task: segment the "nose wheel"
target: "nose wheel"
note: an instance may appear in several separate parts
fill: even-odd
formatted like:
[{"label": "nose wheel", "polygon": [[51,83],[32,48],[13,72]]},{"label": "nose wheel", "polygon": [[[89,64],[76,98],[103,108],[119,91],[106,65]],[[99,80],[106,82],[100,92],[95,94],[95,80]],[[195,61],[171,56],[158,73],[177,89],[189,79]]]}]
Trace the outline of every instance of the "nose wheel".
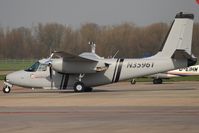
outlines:
[{"label": "nose wheel", "polygon": [[7,86],[4,86],[3,89],[4,94],[5,93],[9,93],[11,91],[11,87]]}]

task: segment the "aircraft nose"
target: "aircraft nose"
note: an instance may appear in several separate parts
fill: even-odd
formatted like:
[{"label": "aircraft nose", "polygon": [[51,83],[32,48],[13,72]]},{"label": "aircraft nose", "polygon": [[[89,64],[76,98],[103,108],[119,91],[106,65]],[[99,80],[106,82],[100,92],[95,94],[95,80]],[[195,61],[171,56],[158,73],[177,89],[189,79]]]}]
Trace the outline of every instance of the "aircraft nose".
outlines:
[{"label": "aircraft nose", "polygon": [[5,80],[7,82],[12,83],[13,79],[13,73],[6,75]]},{"label": "aircraft nose", "polygon": [[16,71],[18,72],[14,72],[9,74],[5,77],[6,82],[13,84],[17,84],[18,83],[20,78],[21,78],[22,74],[21,71]]}]

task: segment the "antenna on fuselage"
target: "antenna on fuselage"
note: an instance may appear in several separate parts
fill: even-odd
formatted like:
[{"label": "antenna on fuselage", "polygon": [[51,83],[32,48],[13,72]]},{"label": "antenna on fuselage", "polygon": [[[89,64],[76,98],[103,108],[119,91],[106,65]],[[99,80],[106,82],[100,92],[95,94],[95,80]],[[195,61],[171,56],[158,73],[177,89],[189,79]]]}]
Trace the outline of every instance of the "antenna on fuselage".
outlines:
[{"label": "antenna on fuselage", "polygon": [[117,51],[112,58],[115,58],[118,53],[119,53],[119,50],[117,50]]},{"label": "antenna on fuselage", "polygon": [[97,45],[93,42],[90,42],[89,40],[88,44],[91,45],[91,52],[95,54],[96,46]]}]

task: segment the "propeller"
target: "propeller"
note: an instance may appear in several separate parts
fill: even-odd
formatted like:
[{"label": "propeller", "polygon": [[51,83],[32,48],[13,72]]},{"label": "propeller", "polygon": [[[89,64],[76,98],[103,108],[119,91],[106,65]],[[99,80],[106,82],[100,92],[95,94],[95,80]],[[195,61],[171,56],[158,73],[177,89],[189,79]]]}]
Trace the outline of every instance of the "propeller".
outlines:
[{"label": "propeller", "polygon": [[49,64],[49,70],[51,83],[51,90],[53,86],[53,82],[52,75],[53,77],[52,72],[52,66],[53,65]]},{"label": "propeller", "polygon": [[52,65],[50,64],[49,66],[50,78],[51,80],[52,78]]},{"label": "propeller", "polygon": [[53,76],[52,63],[52,58],[54,54],[54,52],[52,52],[49,58],[46,59],[45,64],[47,64],[49,67],[50,78],[51,84],[51,90],[53,86]]}]

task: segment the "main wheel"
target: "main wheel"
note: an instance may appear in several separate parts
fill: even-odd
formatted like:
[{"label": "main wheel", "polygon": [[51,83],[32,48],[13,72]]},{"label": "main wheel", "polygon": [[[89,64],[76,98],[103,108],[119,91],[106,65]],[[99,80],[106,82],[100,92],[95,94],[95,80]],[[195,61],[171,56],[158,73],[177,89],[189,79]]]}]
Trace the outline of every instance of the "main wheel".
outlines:
[{"label": "main wheel", "polygon": [[153,82],[153,84],[158,84],[158,83],[157,79],[154,79]]},{"label": "main wheel", "polygon": [[11,90],[12,89],[8,86],[4,86],[3,89],[4,94],[5,93],[9,93]]},{"label": "main wheel", "polygon": [[77,92],[84,92],[85,90],[85,85],[81,82],[76,82],[74,85],[74,91]]},{"label": "main wheel", "polygon": [[132,85],[136,84],[136,80],[134,79],[132,79],[131,82]]},{"label": "main wheel", "polygon": [[161,84],[162,84],[163,80],[162,82],[162,79],[158,79],[158,83]]},{"label": "main wheel", "polygon": [[154,79],[153,82],[153,84],[162,84],[162,79]]}]

